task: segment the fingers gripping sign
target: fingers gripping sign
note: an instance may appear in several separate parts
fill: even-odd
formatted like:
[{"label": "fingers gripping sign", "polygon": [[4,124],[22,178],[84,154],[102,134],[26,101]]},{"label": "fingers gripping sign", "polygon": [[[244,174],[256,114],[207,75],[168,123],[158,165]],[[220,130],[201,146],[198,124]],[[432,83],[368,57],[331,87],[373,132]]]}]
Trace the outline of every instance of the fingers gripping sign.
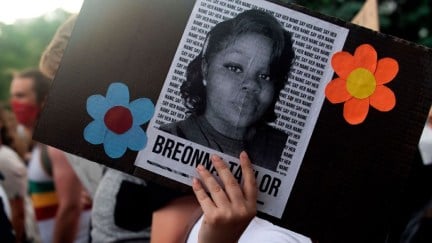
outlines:
[{"label": "fingers gripping sign", "polygon": [[[214,154],[212,157],[212,162],[223,184],[224,185],[220,185],[210,172],[200,165],[197,168],[198,173],[201,178],[202,182],[195,178],[193,181],[193,189],[197,199],[203,211],[204,217],[203,223],[199,232],[199,243],[220,242],[237,242],[243,232],[256,214],[256,210],[257,188],[253,168],[246,152],[240,153],[240,163],[244,180],[243,185],[239,185],[237,181],[223,160]],[[209,196],[201,183],[208,188]]]}]

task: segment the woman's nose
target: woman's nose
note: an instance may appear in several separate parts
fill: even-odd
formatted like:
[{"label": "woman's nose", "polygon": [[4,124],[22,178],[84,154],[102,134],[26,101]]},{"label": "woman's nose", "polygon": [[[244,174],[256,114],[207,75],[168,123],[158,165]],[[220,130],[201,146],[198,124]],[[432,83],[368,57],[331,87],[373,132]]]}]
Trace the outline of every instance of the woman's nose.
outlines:
[{"label": "woman's nose", "polygon": [[247,91],[256,93],[260,92],[261,88],[261,86],[256,78],[252,77],[247,77],[243,80],[242,85],[242,89]]}]

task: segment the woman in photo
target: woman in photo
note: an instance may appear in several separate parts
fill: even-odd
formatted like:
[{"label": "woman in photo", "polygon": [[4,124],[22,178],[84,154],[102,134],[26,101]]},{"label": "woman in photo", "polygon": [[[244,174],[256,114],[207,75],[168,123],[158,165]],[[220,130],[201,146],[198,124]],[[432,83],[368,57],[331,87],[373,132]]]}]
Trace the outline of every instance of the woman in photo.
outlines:
[{"label": "woman in photo", "polygon": [[281,131],[270,127],[267,123],[275,121],[276,117],[274,110],[280,92],[284,85],[294,58],[291,36],[279,23],[274,17],[262,11],[256,10],[250,10],[239,14],[234,18],[217,24],[207,35],[202,51],[188,66],[186,81],[182,84],[180,91],[190,115],[187,119],[175,123],[163,125],[160,129],[183,138],[236,157],[244,150],[248,152],[252,161],[257,165],[275,171],[286,142],[287,135]]}]

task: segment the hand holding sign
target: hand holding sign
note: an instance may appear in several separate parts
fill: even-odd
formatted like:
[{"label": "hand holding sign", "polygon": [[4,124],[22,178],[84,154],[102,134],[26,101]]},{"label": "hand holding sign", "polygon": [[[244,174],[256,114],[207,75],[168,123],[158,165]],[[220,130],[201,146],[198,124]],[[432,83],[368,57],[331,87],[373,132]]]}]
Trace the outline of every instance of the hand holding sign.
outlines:
[{"label": "hand holding sign", "polygon": [[210,198],[199,181],[194,178],[193,187],[196,196],[204,212],[204,221],[200,228],[199,237],[199,242],[237,242],[240,237],[252,219],[256,214],[256,206],[257,188],[252,165],[246,153],[242,152],[240,156],[240,161],[244,178],[244,185],[240,186],[225,163],[218,156],[212,155],[212,161],[224,185],[222,186],[217,182],[211,173],[201,165],[197,169],[202,181],[208,189],[210,193]]}]

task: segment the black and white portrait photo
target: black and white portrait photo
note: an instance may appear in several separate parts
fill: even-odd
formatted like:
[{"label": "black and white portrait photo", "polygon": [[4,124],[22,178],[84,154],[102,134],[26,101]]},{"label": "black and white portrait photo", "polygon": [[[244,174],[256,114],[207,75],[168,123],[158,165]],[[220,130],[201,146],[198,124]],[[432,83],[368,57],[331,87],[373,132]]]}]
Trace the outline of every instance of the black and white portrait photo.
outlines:
[{"label": "black and white portrait photo", "polygon": [[216,24],[207,34],[201,52],[189,64],[186,71],[186,79],[179,88],[186,110],[187,117],[183,120],[162,125],[160,129],[171,134],[236,157],[244,150],[249,153],[251,159],[254,164],[275,171],[287,140],[287,134],[267,124],[276,121],[275,105],[278,100],[280,91],[283,89],[294,58],[291,36],[272,15],[260,10],[247,10],[228,20]]}]

